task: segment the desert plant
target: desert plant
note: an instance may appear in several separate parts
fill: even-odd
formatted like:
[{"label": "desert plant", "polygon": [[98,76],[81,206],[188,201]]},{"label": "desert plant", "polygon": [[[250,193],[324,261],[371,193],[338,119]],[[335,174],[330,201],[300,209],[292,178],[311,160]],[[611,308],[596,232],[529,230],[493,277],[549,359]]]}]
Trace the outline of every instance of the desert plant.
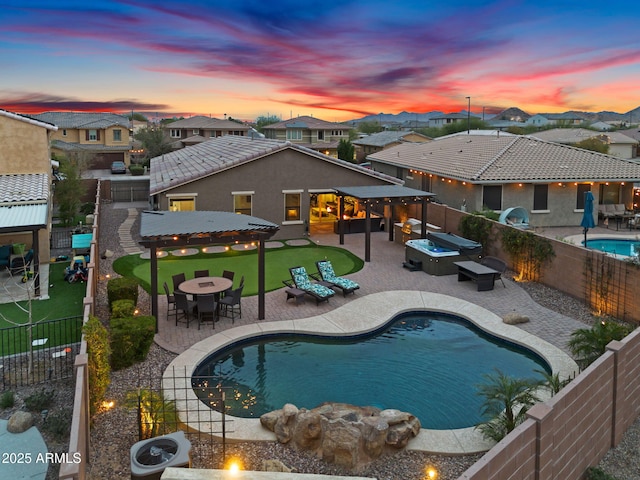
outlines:
[{"label": "desert plant", "polygon": [[484,374],[487,383],[479,385],[479,394],[485,398],[482,407],[482,415],[491,419],[476,426],[485,437],[499,442],[509,433],[525,420],[527,410],[540,400],[536,394],[536,390],[540,385],[539,381],[509,377],[497,369],[495,374]]},{"label": "desert plant", "polygon": [[620,340],[627,336],[633,329],[632,327],[612,320],[603,320],[596,323],[593,327],[578,329],[572,333],[568,345],[577,362],[582,370],[598,359],[605,352],[607,344],[613,340]]},{"label": "desert plant", "polygon": [[58,439],[66,438],[70,430],[72,413],[68,410],[61,410],[49,414],[43,424],[43,429],[55,436]]},{"label": "desert plant", "polygon": [[0,397],[0,408],[4,409],[11,408],[14,406],[15,402],[15,396],[13,391],[5,391]]},{"label": "desert plant", "polygon": [[52,402],[53,398],[53,391],[47,390],[43,388],[38,391],[30,395],[24,399],[24,403],[26,408],[31,411],[41,412],[43,410],[48,409]]},{"label": "desert plant", "polygon": [[547,239],[531,232],[525,232],[515,228],[502,228],[502,248],[510,255],[513,264],[517,266],[519,270],[518,275],[518,280],[538,280],[541,268],[544,263],[552,259],[555,255],[551,242]]},{"label": "desert plant", "polygon": [[90,409],[92,415],[96,413],[105,397],[106,392],[110,382],[110,367],[109,358],[111,354],[107,329],[103,326],[98,318],[91,316],[84,326],[83,331],[87,343],[88,357],[89,387]]},{"label": "desert plant", "polygon": [[558,373],[553,374],[548,372],[544,370],[535,370],[535,372],[541,374],[544,378],[544,386],[549,389],[552,396],[556,394],[569,383],[572,379],[568,378],[561,380]]},{"label": "desert plant", "polygon": [[162,393],[147,389],[141,389],[136,391],[128,392],[125,400],[125,404],[129,409],[138,409],[138,418],[139,434],[140,440],[175,432],[177,429],[179,421],[175,402],[165,399]]},{"label": "desert plant", "polygon": [[608,474],[601,469],[597,467],[588,467],[586,474],[586,480],[617,480],[617,477]]}]

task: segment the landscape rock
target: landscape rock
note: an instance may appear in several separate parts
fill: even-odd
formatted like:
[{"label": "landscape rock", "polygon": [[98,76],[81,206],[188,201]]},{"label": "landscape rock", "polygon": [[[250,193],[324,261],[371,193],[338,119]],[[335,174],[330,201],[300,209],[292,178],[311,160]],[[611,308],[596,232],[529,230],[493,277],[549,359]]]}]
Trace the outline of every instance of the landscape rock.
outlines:
[{"label": "landscape rock", "polygon": [[274,459],[263,460],[263,466],[262,470],[269,472],[281,472],[292,473],[296,472],[296,468],[290,468],[280,461],[281,460]]},{"label": "landscape rock", "polygon": [[503,323],[513,325],[529,322],[530,318],[525,315],[515,312],[511,312],[504,315],[503,319]]},{"label": "landscape rock", "polygon": [[278,442],[291,445],[297,449],[308,451],[328,462],[354,470],[361,469],[383,454],[385,448],[398,449],[404,448],[412,438],[418,434],[421,428],[419,420],[409,413],[392,409],[382,410],[372,407],[361,407],[339,403],[326,403],[314,409],[298,409],[295,405],[287,404],[281,409],[262,415],[260,419],[263,426],[275,433]]},{"label": "landscape rock", "polygon": [[34,419],[32,414],[28,412],[21,411],[17,411],[12,414],[8,421],[7,426],[7,431],[11,433],[22,433],[26,431],[34,425]]}]

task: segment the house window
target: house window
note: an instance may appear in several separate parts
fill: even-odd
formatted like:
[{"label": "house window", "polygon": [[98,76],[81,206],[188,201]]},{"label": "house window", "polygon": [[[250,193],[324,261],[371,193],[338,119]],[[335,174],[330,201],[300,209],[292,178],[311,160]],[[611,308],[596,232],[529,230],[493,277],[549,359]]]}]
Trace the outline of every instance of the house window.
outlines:
[{"label": "house window", "polygon": [[298,129],[294,130],[287,130],[286,133],[286,139],[289,140],[301,140],[302,138],[302,131]]},{"label": "house window", "polygon": [[331,134],[333,135],[331,136],[343,136],[343,131],[341,130],[333,130]]},{"label": "house window", "polygon": [[295,191],[297,192],[284,192],[284,218],[285,222],[293,222],[301,220],[301,192]]},{"label": "house window", "polygon": [[502,185],[485,185],[483,188],[483,206],[489,209],[498,211],[502,209]]},{"label": "house window", "polygon": [[98,137],[97,130],[93,129],[89,130],[88,131],[88,140],[91,141],[97,141],[98,139]]},{"label": "house window", "polygon": [[576,205],[576,209],[580,210],[584,210],[586,192],[591,191],[591,184],[578,184],[577,187]]},{"label": "house window", "polygon": [[317,132],[317,136],[318,140],[324,140],[324,131],[322,130],[320,130]]},{"label": "house window", "polygon": [[192,131],[192,135],[199,135],[199,129],[193,129]]},{"label": "house window", "polygon": [[62,135],[66,137],[67,135],[67,130],[65,129],[62,130]]},{"label": "house window", "polygon": [[195,196],[190,197],[184,196],[179,197],[168,197],[169,203],[169,211],[195,211]]},{"label": "house window", "polygon": [[114,142],[118,142],[122,141],[122,133],[120,129],[114,129],[113,132],[113,140]]},{"label": "house window", "polygon": [[171,129],[170,132],[170,137],[173,138],[180,138],[181,136],[180,130],[178,129]]},{"label": "house window", "polygon": [[237,214],[252,215],[252,196],[255,192],[251,191],[249,192],[232,192],[234,205],[233,204],[234,212]]},{"label": "house window", "polygon": [[534,185],[534,189],[533,210],[548,210],[548,184],[542,184],[540,185]]}]

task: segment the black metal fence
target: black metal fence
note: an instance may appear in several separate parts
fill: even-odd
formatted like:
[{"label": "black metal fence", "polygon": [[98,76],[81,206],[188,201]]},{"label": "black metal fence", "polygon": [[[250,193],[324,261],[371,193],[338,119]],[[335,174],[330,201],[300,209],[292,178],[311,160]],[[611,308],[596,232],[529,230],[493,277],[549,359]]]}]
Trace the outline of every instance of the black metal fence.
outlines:
[{"label": "black metal fence", "polygon": [[0,329],[0,372],[3,390],[18,386],[23,386],[47,382],[51,380],[72,377],[74,373],[74,365],[75,357],[79,352],[82,330],[82,316],[78,316]]}]

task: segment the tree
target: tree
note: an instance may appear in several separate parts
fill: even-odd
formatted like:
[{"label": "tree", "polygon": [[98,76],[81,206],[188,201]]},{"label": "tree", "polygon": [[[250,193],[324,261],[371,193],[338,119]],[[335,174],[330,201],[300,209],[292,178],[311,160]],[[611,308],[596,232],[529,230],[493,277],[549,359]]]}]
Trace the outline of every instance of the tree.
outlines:
[{"label": "tree", "polygon": [[483,375],[488,382],[479,386],[479,394],[485,398],[482,408],[482,416],[488,416],[492,419],[475,427],[486,437],[499,442],[526,419],[526,413],[528,409],[540,400],[534,391],[540,386],[540,382],[534,380],[509,377],[497,369],[495,374]]},{"label": "tree", "polygon": [[337,150],[338,158],[344,160],[348,161],[355,164],[355,148],[351,142],[345,139],[341,139],[338,145]]},{"label": "tree", "polygon": [[145,151],[145,158],[147,161],[152,158],[171,152],[172,148],[162,129],[158,126],[150,126],[140,130],[135,134],[134,138],[142,143],[142,146]]},{"label": "tree", "polygon": [[128,115],[129,120],[133,120],[143,122],[148,122],[148,119],[142,114],[137,112],[133,112],[133,113]]},{"label": "tree", "polygon": [[378,133],[378,132],[382,131],[382,127],[378,122],[370,121],[363,121],[358,124],[358,129],[361,133],[368,134]]},{"label": "tree", "polygon": [[590,328],[578,329],[571,334],[571,338],[568,345],[577,362],[581,369],[584,369],[596,360],[605,352],[607,344],[613,340],[620,340],[627,336],[632,330],[632,327],[613,321],[600,321]]},{"label": "tree", "polygon": [[274,115],[269,115],[267,116],[259,116],[256,121],[256,129],[260,132],[262,133],[262,131],[265,126],[280,122],[280,118]]},{"label": "tree", "polygon": [[55,201],[58,207],[59,215],[62,225],[67,227],[75,225],[75,218],[79,211],[81,203],[81,198],[85,192],[85,187],[81,180],[81,171],[85,162],[77,155],[72,154],[60,160],[60,170],[63,180],[58,181],[55,186],[54,195]]},{"label": "tree", "polygon": [[574,146],[580,148],[587,150],[605,154],[609,154],[609,144],[606,143],[601,139],[597,137],[592,137],[583,140],[575,144]]}]

